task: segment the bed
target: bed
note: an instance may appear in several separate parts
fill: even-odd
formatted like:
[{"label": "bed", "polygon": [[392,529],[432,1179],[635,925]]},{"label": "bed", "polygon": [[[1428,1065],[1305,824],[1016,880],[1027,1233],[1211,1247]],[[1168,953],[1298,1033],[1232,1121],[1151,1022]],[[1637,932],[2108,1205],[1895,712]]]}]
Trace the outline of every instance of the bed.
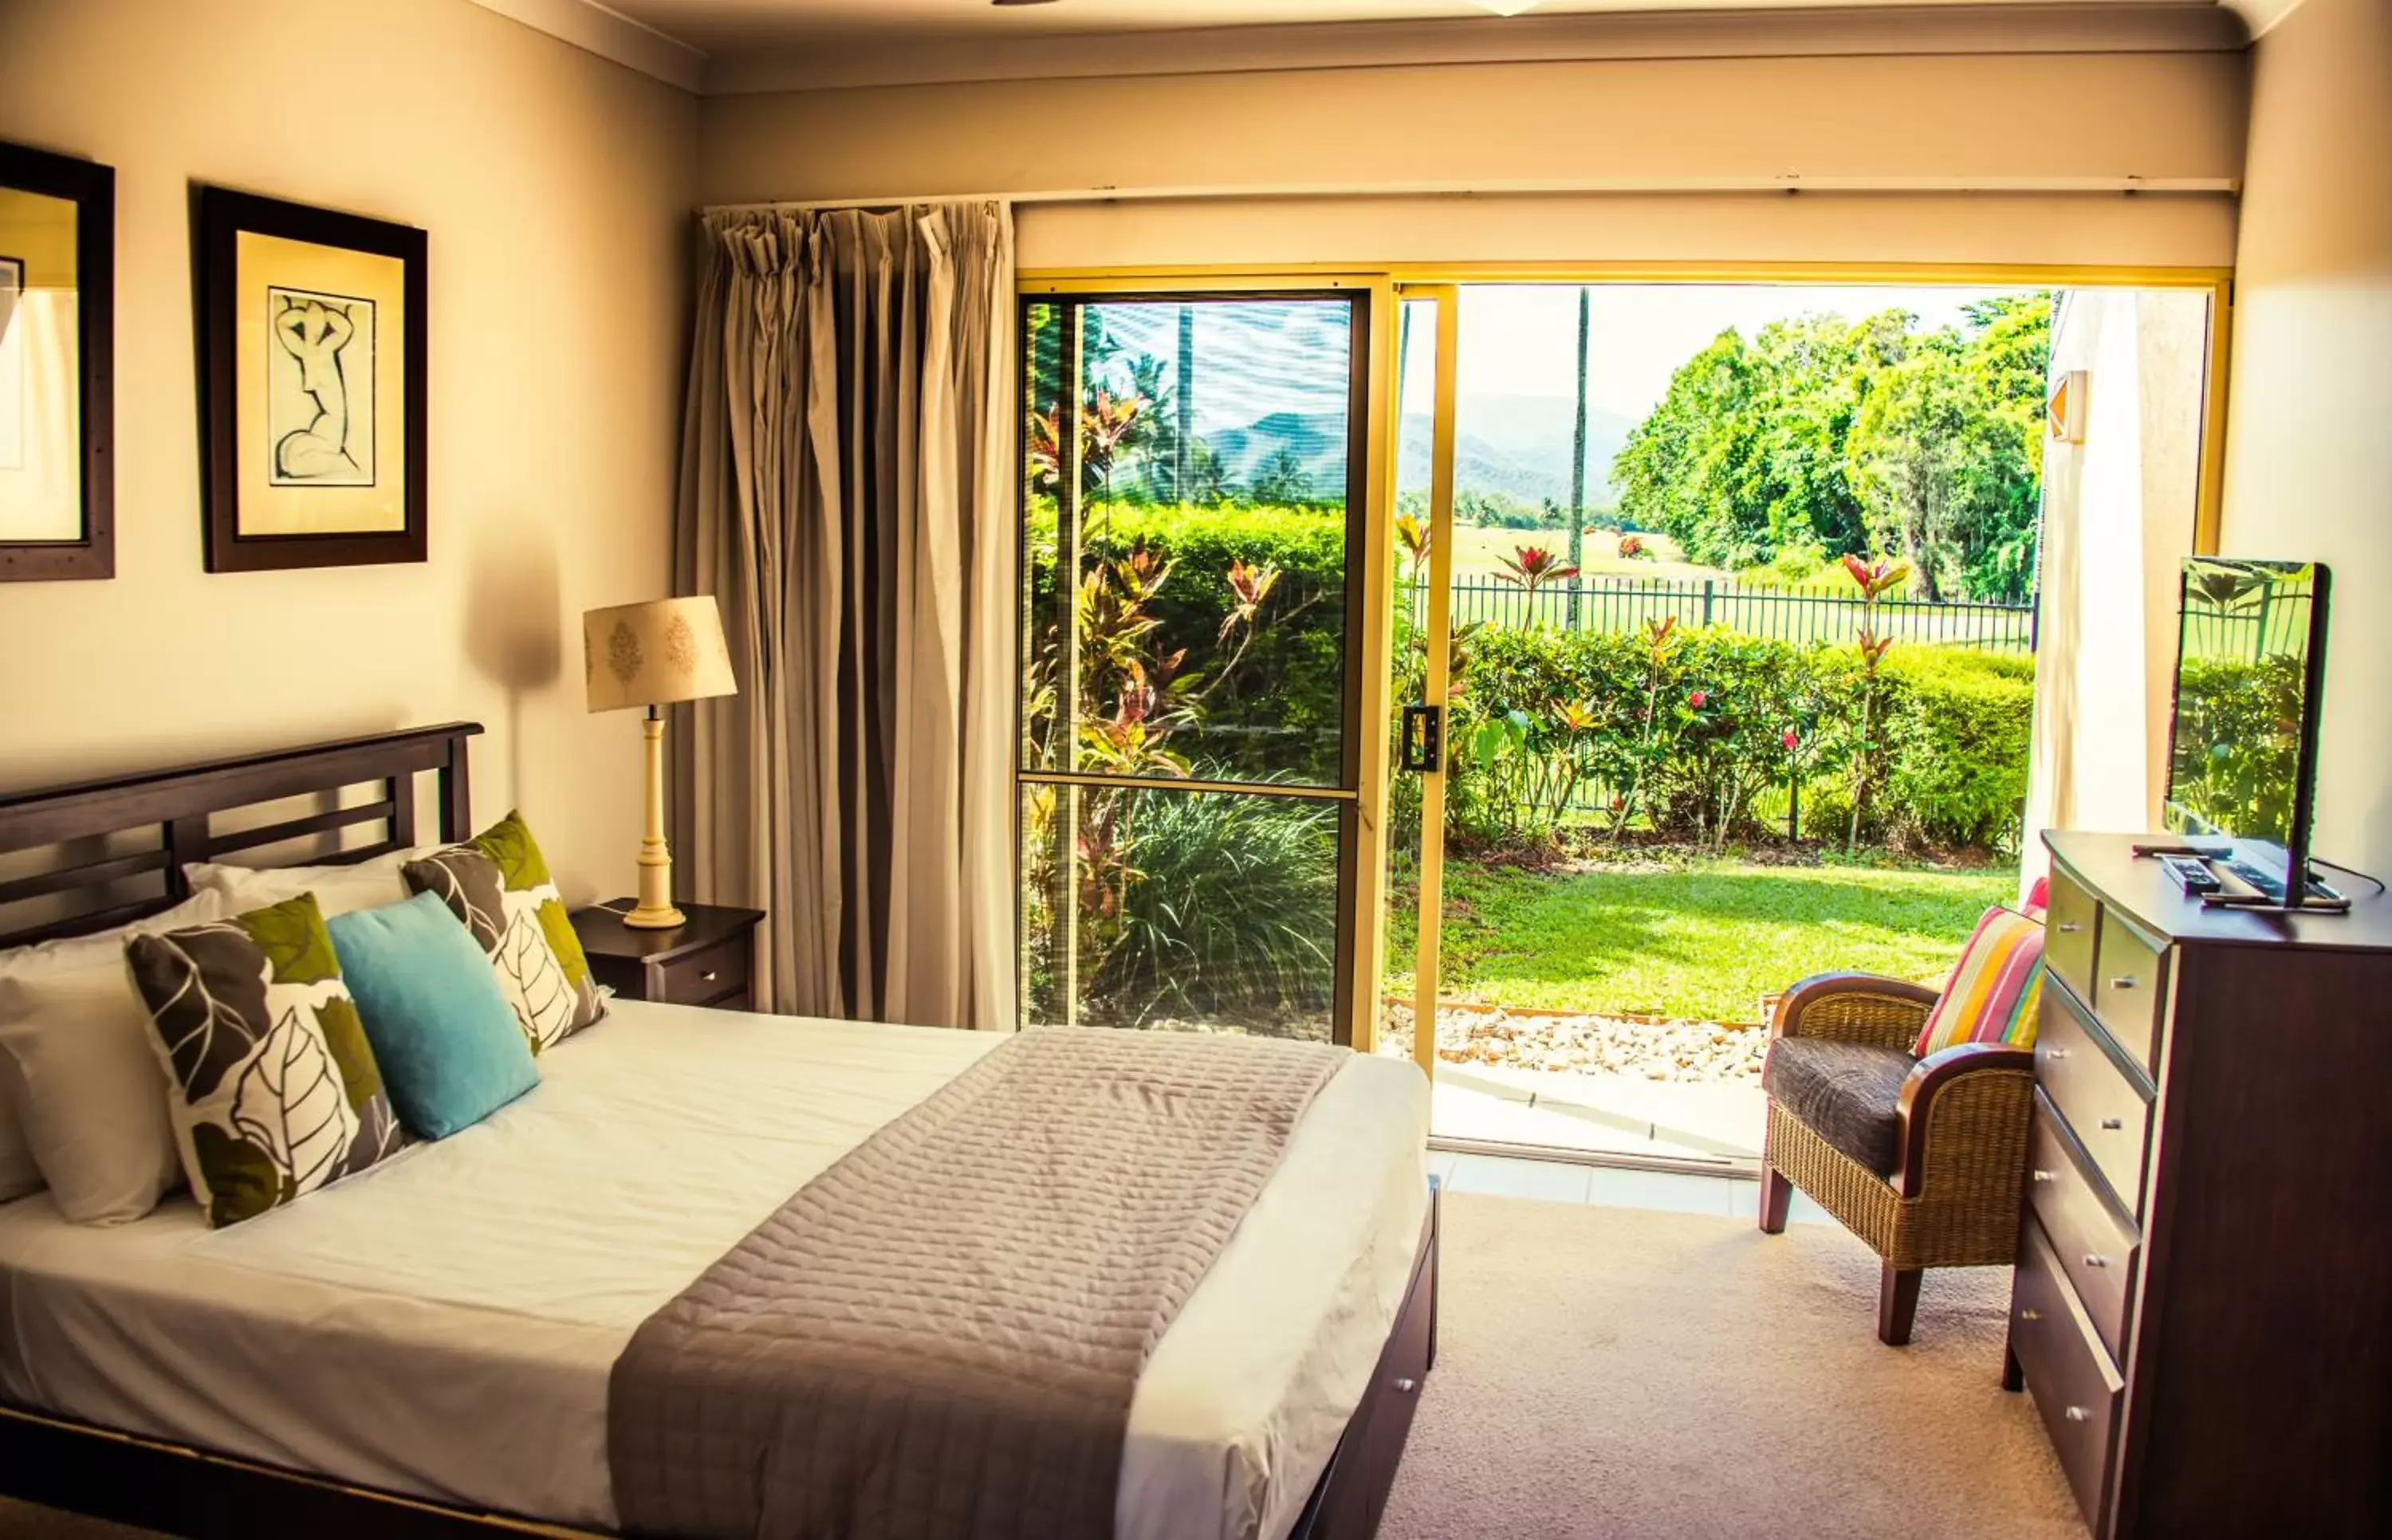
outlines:
[{"label": "bed", "polygon": [[[800,1185],[1005,1041],[1001,1035],[801,1019],[618,1001],[609,1017],[543,1056],[541,1089],[477,1126],[246,1224],[212,1232],[187,1197],[115,1229],[68,1224],[40,1193],[0,1208],[0,1492],[189,1534],[613,1533],[617,1520],[605,1457],[608,1371],[634,1330]],[[1146,1364],[1131,1408],[1113,1521],[1122,1540],[1200,1540],[1242,1535],[1362,1540],[1373,1532],[1434,1348],[1436,1211],[1424,1170],[1426,1099],[1410,1067],[1358,1055],[1340,1066],[1297,1122],[1280,1166]],[[0,880],[0,905],[88,890],[100,907],[5,938],[95,928],[163,907],[175,897],[180,864],[363,825],[383,836],[343,852],[358,859],[415,843],[413,776],[436,776],[439,838],[469,834],[464,747],[477,728],[461,723],[0,800],[0,852],[119,836],[36,876]],[[310,796],[317,810],[238,833],[217,833],[211,813]],[[155,848],[120,854],[135,828],[154,830]],[[154,874],[155,895],[117,896]]]}]

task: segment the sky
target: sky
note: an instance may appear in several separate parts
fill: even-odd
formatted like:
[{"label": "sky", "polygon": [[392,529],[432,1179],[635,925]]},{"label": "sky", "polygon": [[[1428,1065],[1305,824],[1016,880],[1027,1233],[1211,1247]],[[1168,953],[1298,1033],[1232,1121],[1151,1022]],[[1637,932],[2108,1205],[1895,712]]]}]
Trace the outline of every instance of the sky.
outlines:
[{"label": "sky", "polygon": [[[1910,310],[1929,328],[1958,323],[1966,303],[2012,290],[1842,285],[1818,286],[1753,285],[1595,285],[1590,291],[1589,406],[1636,421],[1661,399],[1675,370],[1731,326],[1749,340],[1767,323],[1820,310],[1856,319],[1892,307]],[[1501,394],[1575,398],[1578,293],[1576,286],[1476,285],[1461,290],[1459,386],[1463,396]],[[1421,347],[1422,322],[1415,321],[1413,348],[1421,356],[1403,380],[1405,410],[1427,412],[1434,401],[1433,351]]]},{"label": "sky", "polygon": [[[1592,288],[1589,404],[1634,422],[1661,398],[1675,369],[1731,325],[1749,338],[1769,322],[1820,310],[1857,318],[1888,308],[1910,309],[1929,328],[1958,322],[1965,302],[2008,291],[1947,287],[1748,285],[1596,285]],[[1331,412],[1344,410],[1348,399],[1349,311],[1342,300],[1197,304],[1195,428],[1202,434],[1241,427],[1274,411]],[[1576,286],[1465,285],[1461,291],[1461,389],[1464,398],[1492,395],[1575,397]],[[1114,303],[1103,305],[1105,324],[1126,357],[1139,354],[1177,358],[1177,303]],[[1416,320],[1402,388],[1406,411],[1430,411],[1434,398],[1433,333]]]}]

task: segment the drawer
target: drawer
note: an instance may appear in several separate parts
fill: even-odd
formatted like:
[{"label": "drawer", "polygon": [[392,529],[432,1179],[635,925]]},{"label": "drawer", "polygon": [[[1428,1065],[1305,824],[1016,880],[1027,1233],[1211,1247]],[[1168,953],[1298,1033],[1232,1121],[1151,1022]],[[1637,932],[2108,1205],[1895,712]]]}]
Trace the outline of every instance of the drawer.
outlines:
[{"label": "drawer", "polygon": [[2086,1018],[2067,990],[2048,989],[2040,992],[2037,1042],[2034,1049],[2036,1081],[2103,1179],[2118,1207],[2139,1221],[2142,1214],[2144,1156],[2151,1114],[2148,1094],[2138,1074],[2114,1060],[2100,1030]]},{"label": "drawer", "polygon": [[2069,1279],[2113,1361],[2124,1363],[2128,1309],[2138,1270],[2139,1236],[2136,1227],[2112,1207],[2073,1138],[2039,1091],[2029,1132],[2029,1200]]},{"label": "drawer", "polygon": [[2015,1273],[2009,1335],[2010,1348],[2086,1521],[2099,1534],[2124,1381],[2086,1316],[2039,1223],[2030,1217],[2022,1227],[2022,1254]]},{"label": "drawer", "polygon": [[2064,982],[2082,1000],[2091,1000],[2101,912],[2100,901],[2063,869],[2057,866],[2050,872],[2044,958],[2048,971]]},{"label": "drawer", "polygon": [[750,939],[744,933],[668,962],[650,965],[655,985],[648,998],[666,1003],[688,1004],[727,1003],[747,993],[750,974]]},{"label": "drawer", "polygon": [[2104,916],[2095,942],[2096,957],[2091,994],[2079,990],[2078,999],[2091,1002],[2095,1014],[2117,1044],[2149,1071],[2155,1069],[2157,1058],[2157,1029],[2166,989],[2166,951],[2145,938],[2135,927],[2113,915]]}]

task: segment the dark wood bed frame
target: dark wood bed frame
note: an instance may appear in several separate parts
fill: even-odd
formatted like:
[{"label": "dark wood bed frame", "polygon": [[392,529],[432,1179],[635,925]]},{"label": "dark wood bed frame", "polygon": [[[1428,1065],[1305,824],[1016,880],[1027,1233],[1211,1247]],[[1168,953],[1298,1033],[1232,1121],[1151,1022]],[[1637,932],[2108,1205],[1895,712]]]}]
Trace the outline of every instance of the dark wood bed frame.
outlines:
[{"label": "dark wood bed frame", "polygon": [[[363,845],[305,859],[349,863],[418,844],[417,776],[436,775],[437,838],[458,840],[471,835],[467,747],[479,724],[458,722],[0,797],[0,859],[51,852],[38,870],[0,879],[0,947],[91,932],[154,914],[189,896],[180,867],[310,837],[333,839],[361,826],[379,836]],[[0,1495],[200,1540],[457,1540],[500,1533],[595,1537],[600,1532],[512,1514],[469,1510],[98,1426],[0,1400]],[[1434,1189],[1409,1285],[1371,1384],[1291,1534],[1291,1540],[1370,1540],[1377,1529],[1436,1346],[1439,1202]],[[323,810],[217,831],[217,817],[295,798],[317,798]],[[9,918],[32,904],[45,912],[21,925]],[[342,805],[360,786],[369,799]]]}]

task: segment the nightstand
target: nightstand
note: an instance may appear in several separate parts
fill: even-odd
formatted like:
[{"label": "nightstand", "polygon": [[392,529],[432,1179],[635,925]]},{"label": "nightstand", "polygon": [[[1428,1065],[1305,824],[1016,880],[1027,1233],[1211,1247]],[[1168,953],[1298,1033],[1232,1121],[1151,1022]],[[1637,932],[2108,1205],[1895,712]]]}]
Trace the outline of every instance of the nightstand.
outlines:
[{"label": "nightstand", "polygon": [[624,925],[620,914],[634,903],[629,898],[615,900],[616,907],[598,906],[576,911],[569,917],[597,980],[626,999],[742,1010],[751,1009],[750,982],[753,931],[764,915],[759,910],[680,903],[687,923],[670,929],[639,929]]}]

